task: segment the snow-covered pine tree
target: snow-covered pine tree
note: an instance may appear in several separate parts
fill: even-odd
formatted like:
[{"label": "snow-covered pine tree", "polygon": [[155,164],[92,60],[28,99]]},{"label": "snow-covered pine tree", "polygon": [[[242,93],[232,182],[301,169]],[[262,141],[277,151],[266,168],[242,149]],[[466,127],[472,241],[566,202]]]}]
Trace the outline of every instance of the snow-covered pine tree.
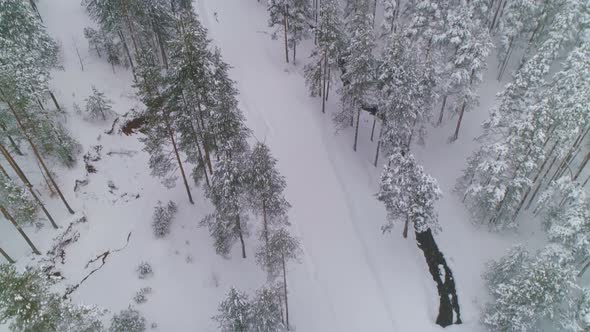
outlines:
[{"label": "snow-covered pine tree", "polygon": [[92,94],[85,99],[86,103],[86,111],[90,120],[100,120],[105,121],[112,117],[113,113],[112,108],[112,101],[106,97],[104,93],[100,91],[94,86],[92,86]]},{"label": "snow-covered pine tree", "polygon": [[165,206],[159,200],[154,210],[152,225],[154,234],[157,238],[161,238],[169,234],[170,230],[170,226],[174,218],[177,211],[177,206],[173,201],[169,201]]},{"label": "snow-covered pine tree", "polygon": [[332,72],[338,70],[338,60],[344,46],[343,25],[338,4],[335,0],[325,0],[320,3],[319,23],[315,30],[316,40],[317,42],[311,54],[311,61],[305,67],[305,77],[311,96],[318,96],[322,97],[322,112],[325,112],[325,103],[329,95],[329,90],[332,79]]},{"label": "snow-covered pine tree", "polygon": [[37,204],[27,191],[22,187],[18,185],[7,176],[1,173],[0,174],[0,205],[4,206],[13,217],[18,224],[23,225],[32,225],[35,221],[40,207]]},{"label": "snow-covered pine tree", "polygon": [[[21,135],[28,141],[38,162],[70,213],[74,213],[57,185],[42,156],[36,142],[42,142],[46,146],[51,146],[50,151],[58,151],[63,152],[67,145],[66,138],[71,143],[71,138],[67,138],[61,126],[45,113],[31,112],[28,108],[41,99],[49,92],[58,110],[60,110],[54,95],[48,90],[48,82],[50,78],[50,70],[57,65],[57,57],[58,49],[56,44],[47,33],[44,27],[29,5],[22,1],[14,0],[2,0],[0,6],[0,63],[4,64],[0,68],[0,102],[4,103],[14,118]],[[73,163],[73,155],[68,155],[64,163],[70,167]],[[41,134],[48,134],[52,139],[48,140]],[[62,145],[53,146],[62,143]]]},{"label": "snow-covered pine tree", "polygon": [[[246,254],[244,237],[248,235],[248,229],[247,224],[248,216],[245,204],[245,197],[247,188],[245,186],[247,164],[242,155],[223,155],[216,164],[211,185],[205,192],[206,197],[210,199],[215,209],[214,213],[208,216],[201,221],[201,225],[208,227],[210,235],[213,239],[216,252],[223,256],[227,256],[233,245],[238,239],[241,243],[242,257],[246,259]],[[231,146],[226,149],[231,151]]]},{"label": "snow-covered pine tree", "polygon": [[288,289],[287,286],[287,270],[286,266],[289,261],[297,261],[301,254],[300,241],[291,235],[286,228],[282,227],[272,232],[267,246],[260,246],[256,253],[256,259],[259,265],[267,271],[269,280],[273,280],[280,276],[282,279],[280,286],[282,289],[282,297],[284,301],[285,309],[285,328],[289,329]]},{"label": "snow-covered pine tree", "polygon": [[556,244],[550,244],[536,254],[529,254],[522,246],[513,247],[509,253],[498,261],[490,263],[487,271],[484,276],[493,299],[484,309],[482,320],[489,331],[532,331],[547,328],[558,330],[581,332],[587,330],[590,326],[588,315],[590,311],[590,302],[588,296],[588,290],[576,285],[576,272],[571,263],[573,258],[566,248]]},{"label": "snow-covered pine tree", "polygon": [[100,318],[103,312],[94,307],[77,306],[58,295],[50,291],[51,281],[40,269],[28,268],[22,272],[18,272],[13,266],[3,263],[0,267],[0,322],[8,323],[11,331],[69,331],[100,332],[104,331]]},{"label": "snow-covered pine tree", "polygon": [[388,214],[388,223],[381,228],[385,232],[390,232],[395,222],[404,222],[403,237],[407,237],[410,222],[416,232],[423,232],[428,229],[439,230],[440,228],[438,217],[434,208],[434,203],[440,198],[441,193],[435,180],[424,172],[423,168],[416,161],[412,154],[399,149],[389,157],[389,164],[385,167],[381,177],[381,184],[378,199],[385,203]]},{"label": "snow-covered pine tree", "polygon": [[417,138],[421,140],[425,134],[424,125],[430,120],[432,105],[435,99],[434,90],[435,82],[432,69],[429,62],[419,62],[418,52],[411,45],[404,32],[391,36],[383,53],[379,69],[380,75],[378,79],[379,91],[379,112],[378,117],[382,119],[382,125],[378,148],[378,152],[382,146],[389,155],[398,148],[408,152],[412,141]]},{"label": "snow-covered pine tree", "polygon": [[250,312],[251,316],[251,331],[260,332],[282,332],[287,331],[286,327],[282,321],[282,308],[279,291],[275,288],[264,287],[256,291],[256,297],[252,300]]},{"label": "snow-covered pine tree", "polygon": [[292,50],[292,54],[293,64],[296,64],[296,55],[297,45],[304,39],[308,37],[310,30],[309,22],[312,16],[312,9],[309,0],[286,0],[289,2],[288,6],[289,10],[288,29],[289,33],[288,38],[288,42],[289,46]]},{"label": "snow-covered pine tree", "polygon": [[383,19],[381,27],[382,32],[381,35],[386,36],[396,32],[396,27],[398,23],[398,20],[401,7],[400,0],[382,0],[383,4],[382,3],[383,9]]},{"label": "snow-covered pine tree", "polygon": [[276,168],[277,160],[272,156],[270,150],[266,144],[258,142],[254,145],[248,160],[248,169],[245,181],[247,202],[255,214],[262,216],[262,232],[261,237],[264,241],[267,246],[272,227],[281,226],[287,223],[287,212],[290,207],[284,196],[284,191],[286,187],[286,182],[283,176],[282,177]]},{"label": "snow-covered pine tree", "polygon": [[220,304],[218,308],[219,314],[213,317],[214,320],[218,322],[221,332],[250,332],[251,321],[252,319],[251,305],[246,294],[238,292],[233,286],[229,291],[226,297]]},{"label": "snow-covered pine tree", "polygon": [[[149,52],[142,52],[138,58],[138,64],[136,86],[140,97],[146,108],[143,114],[144,120],[142,131],[146,136],[141,139],[145,145],[144,150],[150,154],[149,164],[152,175],[162,178],[166,186],[170,187],[174,186],[176,172],[180,170],[190,203],[194,204],[177,143],[176,123],[175,121],[180,107],[178,98],[170,98],[162,92],[165,81],[161,74],[159,66],[153,54]],[[173,151],[168,151],[171,144]]]},{"label": "snow-covered pine tree", "polygon": [[111,320],[111,324],[109,328],[109,332],[142,332],[146,331],[146,319],[136,310],[130,307],[121,311],[113,316]]},{"label": "snow-covered pine tree", "polygon": [[358,5],[356,11],[350,18],[346,27],[349,36],[342,60],[345,64],[342,70],[342,74],[341,79],[343,84],[340,90],[342,108],[334,117],[334,121],[338,127],[352,126],[356,117],[356,123],[354,139],[353,150],[356,151],[358,138],[359,122],[362,108],[371,91],[375,84],[375,73],[376,61],[373,55],[373,51],[375,47],[375,37],[373,33],[372,15],[369,10],[368,1],[362,0]]}]

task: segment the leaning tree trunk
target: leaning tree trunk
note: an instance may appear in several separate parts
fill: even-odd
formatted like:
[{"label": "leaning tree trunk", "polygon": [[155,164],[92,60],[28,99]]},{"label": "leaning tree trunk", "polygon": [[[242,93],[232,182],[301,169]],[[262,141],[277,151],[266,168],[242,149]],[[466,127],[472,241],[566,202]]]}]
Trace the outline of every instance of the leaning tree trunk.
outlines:
[{"label": "leaning tree trunk", "polygon": [[430,229],[423,232],[415,232],[418,247],[423,251],[431,275],[436,284],[440,300],[439,308],[439,312],[435,323],[443,327],[455,324],[461,324],[460,311],[453,274],[437,245]]},{"label": "leaning tree trunk", "polygon": [[0,255],[2,255],[10,264],[14,264],[15,262],[0,246]]},{"label": "leaning tree trunk", "polygon": [[[27,188],[31,195],[39,205],[53,227],[57,229],[58,227],[54,220],[45,207],[45,206],[36,193],[31,183],[26,176],[19,166],[3,145],[0,142],[0,152],[8,162],[11,167]],[[3,169],[3,174],[7,172]]]},{"label": "leaning tree trunk", "polygon": [[241,241],[242,256],[244,259],[247,258],[246,254],[244,238],[243,239],[243,234],[241,226],[241,223],[239,215],[238,215],[236,219],[236,227],[238,231],[239,235],[240,243]]},{"label": "leaning tree trunk", "polygon": [[30,239],[18,224],[12,216],[5,208],[4,206],[0,205],[0,211],[3,216],[13,224],[13,225],[25,240],[32,250],[34,254],[39,255],[41,254],[38,250],[34,245]]},{"label": "leaning tree trunk", "polygon": [[8,104],[9,108],[14,116],[18,126],[22,132],[23,135],[30,145],[37,160],[38,160],[47,176],[70,214],[74,214],[73,210],[68,203],[54,179],[44,161],[36,146],[27,131],[27,129],[22,122],[21,119],[13,105],[5,98],[2,99]]}]

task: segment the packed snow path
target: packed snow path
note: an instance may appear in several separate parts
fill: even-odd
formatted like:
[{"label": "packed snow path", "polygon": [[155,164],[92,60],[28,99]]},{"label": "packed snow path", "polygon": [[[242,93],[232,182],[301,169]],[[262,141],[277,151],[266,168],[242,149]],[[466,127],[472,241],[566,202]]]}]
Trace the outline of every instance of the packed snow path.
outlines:
[{"label": "packed snow path", "polygon": [[[434,319],[426,315],[433,309],[427,302],[437,303],[434,285],[430,285],[424,262],[413,241],[403,241],[381,236],[379,228],[385,219],[385,212],[372,194],[377,190],[375,172],[369,162],[353,152],[346,135],[335,136],[329,114],[321,114],[318,100],[310,98],[300,72],[309,51],[301,47],[297,66],[286,64],[281,42],[271,40],[264,4],[241,0],[199,0],[196,8],[201,19],[210,31],[214,44],[220,47],[226,61],[234,67],[231,74],[238,84],[241,106],[246,114],[249,127],[253,129],[256,139],[267,142],[278,159],[280,171],[287,179],[287,198],[293,206],[289,216],[295,230],[302,239],[304,254],[302,266],[295,267],[291,279],[292,314],[300,331],[407,331],[397,323],[402,319],[408,321],[403,326],[432,325]],[[300,273],[307,273],[315,282],[310,285]],[[395,249],[391,243],[398,242]],[[348,170],[351,175],[341,173]],[[365,134],[361,139],[368,140]]]}]

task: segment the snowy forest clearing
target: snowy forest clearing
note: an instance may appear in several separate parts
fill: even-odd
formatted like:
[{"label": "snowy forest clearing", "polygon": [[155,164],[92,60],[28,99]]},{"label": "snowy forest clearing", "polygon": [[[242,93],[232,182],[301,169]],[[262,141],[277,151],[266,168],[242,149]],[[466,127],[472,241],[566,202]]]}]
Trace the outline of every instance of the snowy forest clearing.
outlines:
[{"label": "snowy forest clearing", "polygon": [[[51,196],[32,154],[17,158],[39,191],[60,229],[54,230],[46,221],[41,229],[23,227],[43,255],[35,257],[9,222],[0,223],[0,245],[21,268],[29,264],[50,264],[63,280],[54,289],[71,297],[74,303],[92,304],[116,313],[132,305],[147,318],[147,325],[158,331],[218,331],[218,322],[212,320],[231,286],[252,296],[265,284],[267,277],[256,263],[257,231],[261,226],[261,217],[252,215],[247,225],[244,260],[240,246],[235,244],[226,259],[217,254],[209,232],[198,224],[216,209],[201,188],[189,181],[194,204],[190,204],[180,176],[171,190],[150,174],[150,156],[144,149],[144,133],[122,134],[112,121],[119,115],[122,123],[145,108],[135,89],[131,70],[108,63],[88,47],[83,28],[96,25],[78,0],[40,0],[37,5],[49,34],[59,42],[62,69],[52,71],[51,90],[66,114],[65,126],[82,147],[82,157],[71,170],[53,163],[49,166],[58,177],[60,187],[76,214],[69,215],[58,198]],[[239,108],[244,112],[247,127],[252,130],[251,144],[264,142],[277,160],[277,169],[286,179],[285,199],[292,205],[288,213],[291,233],[300,240],[301,255],[286,267],[290,326],[297,331],[441,331],[435,322],[439,308],[437,289],[412,231],[407,239],[402,238],[402,227],[395,226],[391,233],[381,234],[389,215],[377,197],[380,190],[380,175],[388,157],[384,153],[374,167],[380,123],[375,126],[371,113],[360,112],[358,141],[353,152],[354,127],[335,130],[333,121],[343,108],[336,90],[343,86],[337,81],[322,113],[322,99],[310,97],[303,71],[313,47],[312,38],[297,45],[297,62],[285,63],[283,41],[270,38],[275,29],[268,27],[266,4],[240,0],[199,0],[192,4],[208,35],[230,67],[229,76],[236,81]],[[477,90],[480,104],[465,114],[459,139],[450,144],[448,139],[455,130],[456,113],[439,127],[429,128],[424,147],[412,141],[412,151],[426,172],[436,179],[444,196],[435,204],[442,230],[434,236],[454,276],[463,324],[446,327],[453,331],[485,331],[479,320],[484,306],[490,299],[482,277],[486,262],[501,257],[514,243],[523,242],[536,249],[544,244],[543,231],[529,212],[518,234],[493,233],[473,224],[460,194],[454,192],[468,157],[480,147],[481,123],[488,118],[490,109],[497,104],[496,95],[510,78],[498,83],[496,53],[487,56],[488,68]],[[158,201],[165,206],[171,200],[176,207],[168,236],[155,239],[151,221]],[[83,105],[94,90],[94,97],[100,91],[111,101],[113,114],[100,112],[92,122],[73,105]],[[60,248],[46,255],[72,222],[62,256]],[[150,264],[145,277],[135,269],[145,262]],[[219,163],[218,153],[210,158]]]}]

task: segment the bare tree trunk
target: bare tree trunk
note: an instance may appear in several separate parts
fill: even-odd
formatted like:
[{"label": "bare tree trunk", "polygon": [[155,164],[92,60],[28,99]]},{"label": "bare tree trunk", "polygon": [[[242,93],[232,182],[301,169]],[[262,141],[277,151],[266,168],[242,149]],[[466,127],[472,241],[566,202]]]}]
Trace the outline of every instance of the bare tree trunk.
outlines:
[{"label": "bare tree trunk", "polygon": [[284,31],[284,42],[286,59],[286,63],[289,63],[288,41],[288,4],[285,3],[285,7],[284,9],[285,11],[283,15]]},{"label": "bare tree trunk", "polygon": [[440,112],[439,117],[437,124],[437,125],[441,125],[443,121],[444,115],[444,111],[445,109],[448,96],[446,94],[443,99],[443,101]]},{"label": "bare tree trunk", "polygon": [[15,262],[0,246],[0,253],[10,264],[14,264]]},{"label": "bare tree trunk", "polygon": [[240,242],[241,242],[242,254],[242,256],[245,260],[246,256],[245,243],[244,241],[243,234],[241,226],[241,223],[239,215],[238,215],[236,219],[236,226],[238,230]]},{"label": "bare tree trunk", "polygon": [[19,177],[35,200],[39,205],[53,227],[56,229],[58,228],[54,220],[45,207],[43,203],[38,196],[33,188],[33,186],[24,173],[20,168],[16,162],[2,144],[0,142],[0,151],[5,158],[11,166],[17,175]]},{"label": "bare tree trunk", "polygon": [[499,81],[501,80],[507,66],[508,66],[509,60],[511,56],[513,49],[513,37],[511,37],[509,43],[509,47],[505,57],[502,62],[500,68],[500,70],[498,74],[497,79]]},{"label": "bare tree trunk", "polygon": [[590,159],[590,152],[588,152],[578,170],[575,175],[573,179],[574,181],[577,180],[577,179],[583,170],[586,166]]},{"label": "bare tree trunk", "polygon": [[5,208],[4,206],[0,205],[0,211],[3,215],[4,217],[10,221],[25,240],[32,250],[34,254],[39,255],[41,254],[37,249],[29,238],[19,225],[18,225],[14,219]]},{"label": "bare tree trunk", "polygon": [[328,63],[327,55],[328,54],[324,53],[324,63],[322,83],[322,87],[323,93],[319,95],[322,97],[322,113],[325,113],[325,106],[327,97],[327,93],[326,89],[327,87],[326,83],[327,79]]},{"label": "bare tree trunk", "polygon": [[402,233],[403,237],[403,238],[407,238],[408,234],[409,222],[409,218],[410,217],[406,216],[405,225],[404,224],[403,235]]},{"label": "bare tree trunk", "polygon": [[180,170],[190,203],[194,205],[194,203],[188,182],[185,173],[184,168],[182,164],[181,158],[180,158],[176,142],[174,137],[174,133],[173,131],[169,126],[168,131],[169,129],[169,134],[177,161]]},{"label": "bare tree trunk", "polygon": [[286,327],[289,332],[290,329],[289,319],[288,298],[287,284],[286,275],[286,266],[285,262],[284,253],[282,253],[281,256],[282,261],[283,279],[283,286],[284,298],[286,317]]},{"label": "bare tree trunk", "polygon": [[[14,107],[6,98],[2,98],[9,106],[9,108],[13,114],[18,125],[26,139],[29,143],[37,159],[41,165],[44,171],[49,178],[54,188],[57,192],[67,209],[70,214],[74,214],[74,212],[69,205],[50,172],[47,167],[44,161],[26,130],[26,129],[21,121],[20,117],[14,108]],[[2,97],[4,97],[3,93],[0,89],[0,93],[2,93]]]},{"label": "bare tree trunk", "polygon": [[458,138],[460,128],[464,113],[466,107],[466,103],[464,102],[460,112],[459,118],[458,120],[454,134],[451,139],[451,141],[456,141]]},{"label": "bare tree trunk", "polygon": [[327,85],[327,89],[325,95],[325,100],[327,101],[329,98],[330,87],[331,79],[331,69],[332,68],[328,67]]},{"label": "bare tree trunk", "polygon": [[2,165],[1,163],[0,166],[0,174],[3,174],[1,175],[7,178],[10,179],[10,176],[9,175]]},{"label": "bare tree trunk", "polygon": [[62,110],[55,96],[52,91],[49,91],[50,96],[54,104],[59,112],[62,112]]},{"label": "bare tree trunk", "polygon": [[[120,30],[118,30],[118,34],[122,42],[129,62],[132,70],[132,74],[134,78],[134,80],[138,80],[137,79],[135,71],[135,66],[134,66],[131,54],[129,50],[129,48],[123,34]],[[113,71],[114,69],[114,64],[113,66]]]},{"label": "bare tree trunk", "polygon": [[534,201],[535,198],[538,193],[543,185],[545,181],[545,179],[548,174],[557,160],[557,156],[554,156],[547,170],[541,179],[529,200],[524,210],[528,210]]},{"label": "bare tree trunk", "polygon": [[370,139],[371,143],[373,141],[375,128],[376,124],[376,117],[374,114],[374,120],[372,126],[371,134]]},{"label": "bare tree trunk", "polygon": [[360,108],[359,108],[357,112],[356,126],[355,131],[354,141],[353,150],[356,151],[357,151],[357,145],[359,128],[360,116],[361,111]]},{"label": "bare tree trunk", "polygon": [[[15,153],[20,156],[22,156],[24,155],[14,140],[10,135],[6,134],[6,136]],[[2,129],[5,133],[7,132],[7,128],[1,123],[0,124],[0,129]]]},{"label": "bare tree trunk", "polygon": [[380,130],[378,140],[375,157],[374,162],[374,167],[377,167],[377,163],[379,158],[380,149],[381,145],[381,138],[383,129],[383,125],[382,123]]}]

